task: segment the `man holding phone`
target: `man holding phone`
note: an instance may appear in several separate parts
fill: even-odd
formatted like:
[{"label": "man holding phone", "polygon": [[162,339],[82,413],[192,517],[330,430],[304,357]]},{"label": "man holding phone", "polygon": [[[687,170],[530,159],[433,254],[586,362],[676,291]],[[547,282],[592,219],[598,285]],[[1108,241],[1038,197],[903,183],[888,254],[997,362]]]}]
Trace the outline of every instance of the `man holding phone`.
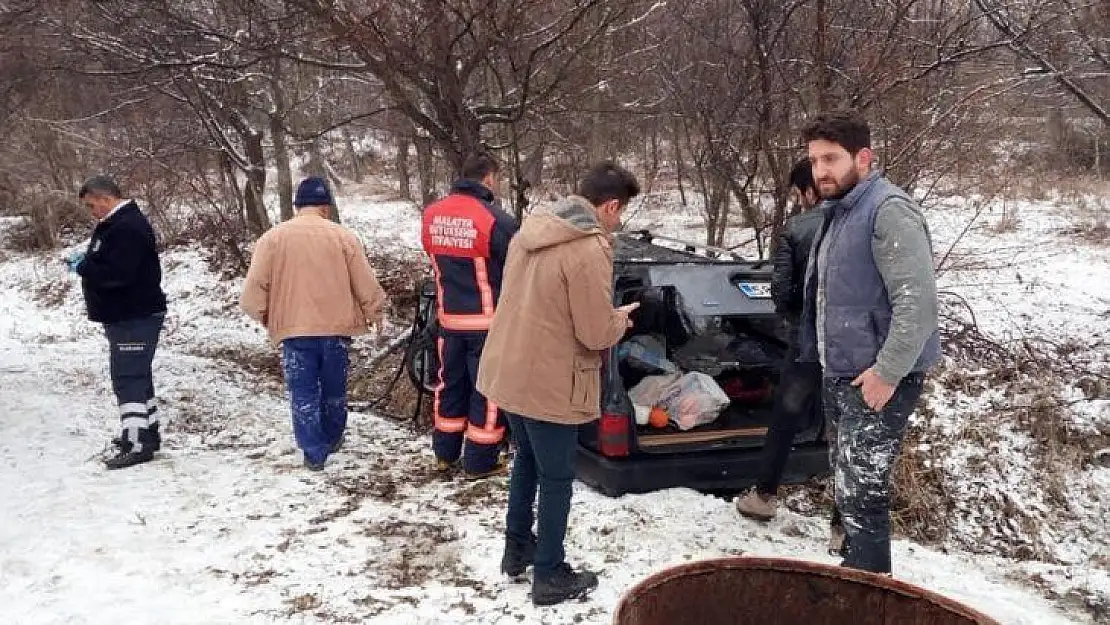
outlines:
[{"label": "man holding phone", "polygon": [[[509,246],[501,300],[492,320],[479,368],[477,389],[507,412],[516,449],[511,476],[502,571],[511,577],[521,577],[530,563],[535,565],[532,592],[533,604],[549,605],[584,596],[599,584],[596,573],[573,569],[565,562],[564,543],[571,500],[578,425],[599,419],[601,353],[619,342],[631,324],[630,314],[639,304],[613,307],[613,269],[612,232],[619,229],[624,208],[641,190],[633,174],[613,163],[605,161],[588,171],[576,194],[563,199],[550,210],[529,215]],[[533,521],[537,521],[537,533],[532,533]]]}]

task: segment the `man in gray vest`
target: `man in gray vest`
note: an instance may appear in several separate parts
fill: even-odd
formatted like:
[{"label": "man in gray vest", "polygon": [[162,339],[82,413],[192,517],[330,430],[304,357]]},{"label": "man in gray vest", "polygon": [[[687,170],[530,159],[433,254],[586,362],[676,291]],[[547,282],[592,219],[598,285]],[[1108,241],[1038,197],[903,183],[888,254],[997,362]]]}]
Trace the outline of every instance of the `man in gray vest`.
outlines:
[{"label": "man in gray vest", "polygon": [[799,332],[800,362],[821,362],[823,374],[822,400],[830,432],[837,432],[830,442],[830,457],[834,472],[836,504],[846,532],[843,566],[886,574],[891,572],[890,521],[891,475],[911,415],[922,392],[925,372],[939,360],[938,308],[931,243],[925,219],[912,199],[874,168],[868,123],[853,112],[840,112],[817,117],[802,131],[825,213],[807,269],[803,312]]}]

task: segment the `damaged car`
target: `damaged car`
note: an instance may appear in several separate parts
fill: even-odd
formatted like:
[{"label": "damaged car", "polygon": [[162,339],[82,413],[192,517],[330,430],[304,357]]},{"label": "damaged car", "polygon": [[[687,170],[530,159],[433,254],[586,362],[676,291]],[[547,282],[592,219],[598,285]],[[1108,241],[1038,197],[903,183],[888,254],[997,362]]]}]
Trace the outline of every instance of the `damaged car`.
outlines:
[{"label": "damaged car", "polygon": [[[746,259],[734,252],[637,231],[617,233],[614,248],[614,305],[641,304],[624,339],[602,357],[601,419],[580,428],[577,473],[580,480],[610,497],[682,486],[711,493],[737,491],[753,486],[758,476],[764,439],[774,418],[774,396],[788,347],[786,327],[774,310],[770,290],[772,267],[770,261]],[[782,483],[797,483],[828,472],[828,454],[819,404],[796,435]],[[435,387],[436,359],[433,340],[416,341],[406,360],[412,379],[428,393]],[[421,326],[434,333],[434,288],[423,288],[419,308],[428,319]]]}]

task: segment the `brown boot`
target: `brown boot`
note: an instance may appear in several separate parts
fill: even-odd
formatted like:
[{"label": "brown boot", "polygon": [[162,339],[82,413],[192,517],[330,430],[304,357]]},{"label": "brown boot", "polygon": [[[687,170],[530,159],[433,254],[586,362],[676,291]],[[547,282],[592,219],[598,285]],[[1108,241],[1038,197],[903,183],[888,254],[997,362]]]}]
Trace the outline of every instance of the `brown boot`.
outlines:
[{"label": "brown boot", "polygon": [[459,469],[460,465],[459,461],[452,462],[442,459],[436,459],[435,464],[435,472],[442,474],[447,474],[452,473]]},{"label": "brown boot", "polygon": [[738,512],[742,515],[749,518],[760,521],[769,521],[773,519],[776,513],[776,505],[774,496],[759,493],[755,490],[752,491],[736,500],[736,507]]},{"label": "brown boot", "polygon": [[490,470],[478,473],[473,473],[465,470],[463,474],[467,480],[477,480],[504,475],[508,472],[508,468],[503,458],[499,458],[497,462]]}]

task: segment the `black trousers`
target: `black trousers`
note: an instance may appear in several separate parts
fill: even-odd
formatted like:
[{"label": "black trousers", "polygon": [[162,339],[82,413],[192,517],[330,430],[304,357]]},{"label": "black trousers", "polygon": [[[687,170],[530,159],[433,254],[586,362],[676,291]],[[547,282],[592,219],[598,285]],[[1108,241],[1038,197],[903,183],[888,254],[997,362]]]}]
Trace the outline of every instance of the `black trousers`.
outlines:
[{"label": "black trousers", "polygon": [[119,408],[121,423],[121,452],[140,452],[157,448],[158,420],[152,372],[152,363],[164,321],[164,315],[160,314],[104,325],[105,333],[109,343],[110,355],[109,359],[112,384]]},{"label": "black trousers", "polygon": [[797,353],[791,352],[788,363],[781,374],[774,401],[775,417],[767,432],[764,445],[760,472],[757,484],[757,491],[762,494],[773,495],[777,493],[795,437],[814,417],[820,397],[821,385],[821,369],[819,363],[804,363],[792,362]]}]

